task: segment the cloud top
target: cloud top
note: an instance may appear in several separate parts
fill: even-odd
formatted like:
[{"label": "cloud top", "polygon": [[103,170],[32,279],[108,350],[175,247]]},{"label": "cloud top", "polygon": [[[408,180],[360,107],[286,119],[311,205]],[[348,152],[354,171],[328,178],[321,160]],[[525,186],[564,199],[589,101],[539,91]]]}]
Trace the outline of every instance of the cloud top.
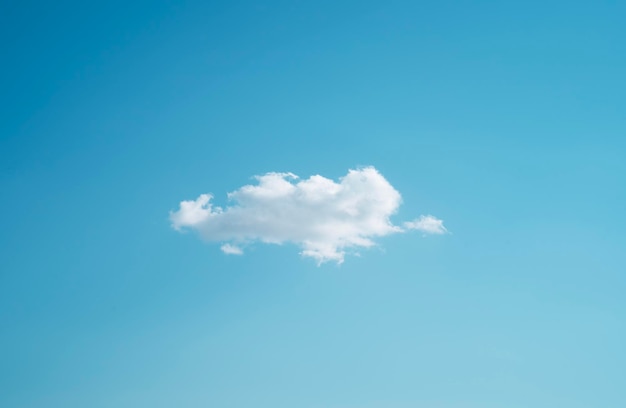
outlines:
[{"label": "cloud top", "polygon": [[170,213],[171,225],[177,230],[189,229],[196,230],[205,240],[224,243],[221,248],[225,254],[243,255],[242,246],[255,241],[274,244],[294,243],[300,247],[302,256],[314,258],[319,264],[328,261],[343,262],[347,250],[370,247],[375,245],[374,238],[415,229],[428,234],[442,234],[446,232],[443,221],[429,215],[403,224],[404,228],[395,225],[389,220],[401,203],[401,195],[373,166],[350,171],[337,182],[319,175],[302,180],[292,173],[270,173],[255,177],[257,184],[244,186],[228,194],[231,205],[225,208],[215,207],[211,204],[212,194],[202,194],[195,200],[181,202],[178,210]]}]

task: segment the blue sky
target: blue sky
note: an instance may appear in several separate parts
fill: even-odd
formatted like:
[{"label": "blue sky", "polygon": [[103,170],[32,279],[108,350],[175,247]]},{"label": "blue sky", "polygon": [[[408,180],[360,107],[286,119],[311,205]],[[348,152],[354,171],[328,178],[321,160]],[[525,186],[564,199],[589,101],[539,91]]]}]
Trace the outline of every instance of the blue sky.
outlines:
[{"label": "blue sky", "polygon": [[[626,48],[625,5],[615,1],[435,2],[198,2],[113,0],[105,2],[4,1],[0,6],[2,61],[0,65],[0,210],[0,406],[6,407],[461,408],[625,407],[626,370],[626,215]],[[218,243],[204,242],[194,234],[174,231],[169,216],[182,202],[212,192],[216,205],[229,205],[225,195],[269,172],[293,172],[304,179],[317,174],[335,180],[362,166],[374,166],[402,196],[394,225],[428,213],[443,219],[451,235],[394,234],[376,239],[377,246],[345,258],[342,265],[302,257],[297,244],[271,245],[251,243],[242,256],[223,255]]]}]

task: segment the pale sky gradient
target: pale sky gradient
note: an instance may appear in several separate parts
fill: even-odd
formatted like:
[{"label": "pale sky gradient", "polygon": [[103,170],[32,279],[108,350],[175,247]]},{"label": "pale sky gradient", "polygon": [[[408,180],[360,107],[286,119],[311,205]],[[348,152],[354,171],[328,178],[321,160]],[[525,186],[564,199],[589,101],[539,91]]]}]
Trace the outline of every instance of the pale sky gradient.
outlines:
[{"label": "pale sky gradient", "polygon": [[[4,1],[0,6],[0,194],[0,407],[21,408],[590,408],[625,408],[626,373],[626,116],[626,3],[614,1],[438,1],[173,1]],[[312,197],[341,187],[342,176],[370,166],[388,183],[365,184],[368,189],[386,189],[388,201],[372,202],[370,196],[350,195],[369,217],[337,216],[338,200],[260,202],[241,187],[271,181],[290,189],[308,180]],[[222,207],[221,227],[204,222],[202,205],[175,230],[170,216],[184,200],[192,203],[210,193],[212,209]],[[245,228],[234,230],[233,206],[247,218]],[[328,231],[314,231],[314,221],[323,219]],[[304,230],[290,230],[294,219],[303,221]],[[292,172],[298,179],[268,175]],[[287,229],[275,230],[279,218]]]}]

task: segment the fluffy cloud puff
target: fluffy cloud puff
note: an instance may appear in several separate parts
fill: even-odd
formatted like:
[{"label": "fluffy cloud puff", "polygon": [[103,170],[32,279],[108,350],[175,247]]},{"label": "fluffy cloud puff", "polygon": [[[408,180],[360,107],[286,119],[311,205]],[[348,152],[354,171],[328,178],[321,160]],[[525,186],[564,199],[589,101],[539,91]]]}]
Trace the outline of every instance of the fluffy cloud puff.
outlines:
[{"label": "fluffy cloud puff", "polygon": [[397,210],[401,202],[401,195],[373,166],[351,171],[337,182],[319,175],[302,180],[292,173],[270,173],[255,177],[258,184],[244,186],[227,195],[232,205],[222,208],[211,205],[212,195],[203,193],[195,200],[181,202],[178,210],[169,213],[172,226],[177,230],[191,229],[197,231],[205,240],[225,243],[220,247],[225,254],[243,255],[242,246],[255,241],[274,244],[294,243],[302,249],[301,255],[314,258],[320,264],[327,261],[343,262],[347,250],[373,247],[375,238],[414,229],[427,234],[442,234],[447,232],[442,221],[430,215],[420,217],[401,226],[394,225],[389,219]]}]

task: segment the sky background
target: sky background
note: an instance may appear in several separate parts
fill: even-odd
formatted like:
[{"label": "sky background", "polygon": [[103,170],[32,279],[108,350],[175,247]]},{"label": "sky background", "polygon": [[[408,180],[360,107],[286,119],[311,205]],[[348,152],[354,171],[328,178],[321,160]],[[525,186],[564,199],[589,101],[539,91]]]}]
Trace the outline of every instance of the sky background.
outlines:
[{"label": "sky background", "polygon": [[[0,2],[0,406],[16,408],[228,407],[233,408],[623,408],[626,404],[626,114],[626,3],[615,1],[438,1],[207,2],[203,1],[5,1]],[[218,246],[172,230],[167,216],[182,201],[213,192],[216,204],[226,204],[226,193],[252,182],[251,176],[273,171],[338,178],[354,167],[374,165],[403,196],[396,222],[431,213],[442,219],[452,234],[424,237],[418,233],[386,237],[374,248],[337,266],[302,258],[295,246],[252,245],[243,256],[226,256]]]}]

